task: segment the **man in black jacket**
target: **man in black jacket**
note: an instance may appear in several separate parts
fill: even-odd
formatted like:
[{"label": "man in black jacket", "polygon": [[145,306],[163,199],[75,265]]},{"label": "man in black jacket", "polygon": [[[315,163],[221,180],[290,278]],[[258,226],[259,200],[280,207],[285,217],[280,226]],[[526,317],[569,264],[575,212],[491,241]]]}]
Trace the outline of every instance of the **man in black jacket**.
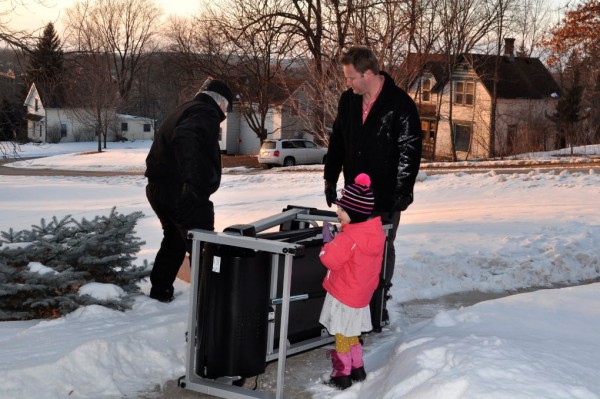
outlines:
[{"label": "man in black jacket", "polygon": [[218,80],[208,79],[192,100],[179,106],[167,117],[158,130],[146,160],[147,167],[145,175],[148,179],[146,195],[161,224],[163,231],[163,238],[150,276],[151,284],[150,297],[163,302],[170,302],[173,298],[174,289],[173,284],[186,253],[191,253],[191,240],[187,239],[188,230],[196,228],[207,230],[214,230],[214,207],[209,198],[219,188],[221,177],[221,162],[219,140],[220,123],[226,119],[226,112],[233,99],[232,92],[226,84]]},{"label": "man in black jacket", "polygon": [[[389,75],[379,70],[379,62],[372,51],[365,47],[353,47],[343,54],[340,60],[348,88],[342,95],[338,105],[338,112],[329,141],[328,152],[324,172],[326,201],[329,207],[336,198],[336,184],[343,169],[344,181],[349,185],[359,173],[367,173],[371,178],[375,199],[375,215],[381,216],[383,224],[392,224],[393,228],[388,233],[388,247],[385,273],[382,277],[386,294],[390,287],[395,265],[395,251],[393,246],[401,214],[413,201],[413,189],[420,165],[422,146],[422,134],[418,112],[414,102],[407,93],[398,87]],[[384,311],[384,322],[387,317],[387,311]]]}]

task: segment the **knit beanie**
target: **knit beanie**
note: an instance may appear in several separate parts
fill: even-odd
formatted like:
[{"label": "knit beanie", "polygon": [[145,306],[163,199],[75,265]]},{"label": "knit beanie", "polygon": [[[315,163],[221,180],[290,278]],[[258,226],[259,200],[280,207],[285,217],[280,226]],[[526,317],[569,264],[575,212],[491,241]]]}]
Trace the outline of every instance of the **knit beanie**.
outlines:
[{"label": "knit beanie", "polygon": [[351,223],[358,223],[366,221],[372,214],[374,207],[374,197],[373,192],[370,187],[371,183],[370,177],[364,173],[360,173],[355,179],[354,183],[346,186],[342,191],[342,196],[334,202],[345,210],[351,219]]},{"label": "knit beanie", "polygon": [[233,96],[232,92],[229,87],[225,83],[221,81],[216,79],[208,78],[201,87],[200,91],[210,91],[216,93],[220,95],[227,100],[229,104],[228,109],[230,109],[233,103]]}]

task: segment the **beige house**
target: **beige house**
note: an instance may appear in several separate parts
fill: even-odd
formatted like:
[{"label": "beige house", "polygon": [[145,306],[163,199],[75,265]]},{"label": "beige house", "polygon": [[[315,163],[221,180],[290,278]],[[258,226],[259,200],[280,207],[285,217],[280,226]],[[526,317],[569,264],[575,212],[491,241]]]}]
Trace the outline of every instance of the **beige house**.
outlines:
[{"label": "beige house", "polygon": [[[452,137],[458,160],[503,156],[525,152],[551,149],[554,144],[554,126],[545,116],[546,112],[551,113],[555,108],[560,88],[549,72],[538,58],[514,56],[513,51],[514,39],[506,39],[504,56],[473,54],[464,54],[459,57],[452,73],[452,81],[449,82],[447,63],[442,55],[421,56],[420,63],[415,54],[411,54],[403,65],[405,72],[409,65],[418,65],[408,86],[408,90],[419,108],[424,136],[424,158],[440,160],[452,158]],[[494,97],[496,105],[494,110]]]},{"label": "beige house", "polygon": [[[97,140],[94,127],[96,117],[92,111],[84,108],[49,108],[44,107],[40,93],[35,84],[32,84],[24,103],[26,108],[27,130],[27,137],[34,142],[57,142],[92,141]],[[119,114],[112,109],[102,110],[102,120],[107,122],[107,141],[124,140],[152,140],[154,136],[154,121],[148,118]]]}]

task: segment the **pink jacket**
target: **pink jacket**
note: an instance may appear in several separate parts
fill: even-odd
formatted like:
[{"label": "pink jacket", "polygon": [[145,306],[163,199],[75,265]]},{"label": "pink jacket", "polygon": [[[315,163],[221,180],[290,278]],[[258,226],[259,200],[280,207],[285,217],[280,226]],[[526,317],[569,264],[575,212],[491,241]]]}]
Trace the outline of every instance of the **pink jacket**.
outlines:
[{"label": "pink jacket", "polygon": [[346,305],[355,308],[361,308],[368,305],[374,292],[378,285],[384,251],[385,237],[380,216],[361,223],[344,225],[340,233],[336,234],[332,241],[324,245],[320,254],[320,259],[324,266],[329,270],[323,282],[323,286],[327,292]]}]

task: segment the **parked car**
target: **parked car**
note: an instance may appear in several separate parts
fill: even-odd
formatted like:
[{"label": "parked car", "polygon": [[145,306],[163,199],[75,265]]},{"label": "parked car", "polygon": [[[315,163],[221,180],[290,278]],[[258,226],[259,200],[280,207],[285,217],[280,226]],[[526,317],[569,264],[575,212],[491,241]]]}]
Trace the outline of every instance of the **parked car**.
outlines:
[{"label": "parked car", "polygon": [[310,140],[300,139],[280,139],[276,140],[265,140],[261,147],[258,158],[259,163],[266,164],[269,168],[276,165],[283,166],[290,166],[306,164],[318,164],[325,163],[327,151],[327,148],[320,147]]}]

